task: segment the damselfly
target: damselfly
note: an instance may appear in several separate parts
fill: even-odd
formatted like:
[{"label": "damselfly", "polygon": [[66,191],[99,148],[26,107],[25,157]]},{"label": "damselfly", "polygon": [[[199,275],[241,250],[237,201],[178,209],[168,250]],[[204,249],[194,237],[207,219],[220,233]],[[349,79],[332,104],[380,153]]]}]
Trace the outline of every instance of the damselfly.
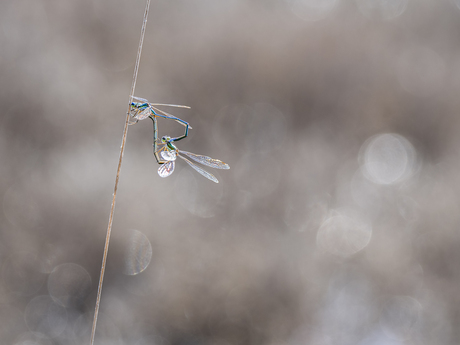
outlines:
[{"label": "damselfly", "polygon": [[178,141],[188,136],[188,130],[192,128],[189,123],[177,117],[162,110],[157,108],[156,106],[164,106],[184,108],[190,108],[190,107],[182,105],[165,104],[155,103],[151,103],[145,99],[133,96],[133,100],[139,101],[137,102],[132,102],[131,105],[130,113],[132,120],[129,124],[131,125],[136,123],[149,117],[153,121],[154,133],[154,142],[153,146],[155,158],[160,165],[161,160],[158,155],[157,144],[158,134],[157,117],[171,119],[181,124],[186,127],[184,135],[173,139],[174,141]]},{"label": "damselfly", "polygon": [[131,105],[130,114],[133,120],[128,124],[134,124],[149,117],[161,117],[175,120],[185,126],[189,124],[187,122],[156,107],[157,106],[164,106],[191,109],[188,106],[171,104],[151,103],[145,99],[133,96],[132,99],[139,102],[132,102]]},{"label": "damselfly", "polygon": [[205,177],[216,183],[219,183],[216,177],[203,169],[188,159],[184,157],[184,155],[197,162],[210,167],[220,169],[230,169],[229,165],[217,159],[180,150],[175,146],[174,141],[177,141],[177,138],[171,138],[168,136],[163,136],[160,145],[164,146],[158,150],[160,155],[163,160],[159,160],[160,167],[158,170],[158,174],[162,177],[166,177],[170,175],[174,172],[176,158],[179,157],[187,162],[192,168]]}]

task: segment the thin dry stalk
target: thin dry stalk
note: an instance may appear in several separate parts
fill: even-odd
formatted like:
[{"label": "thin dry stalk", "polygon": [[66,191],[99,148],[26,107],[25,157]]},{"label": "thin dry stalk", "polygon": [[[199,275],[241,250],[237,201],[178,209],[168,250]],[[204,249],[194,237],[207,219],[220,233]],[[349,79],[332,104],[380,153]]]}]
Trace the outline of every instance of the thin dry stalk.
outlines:
[{"label": "thin dry stalk", "polygon": [[133,76],[131,89],[129,97],[128,109],[123,134],[117,171],[109,219],[103,255],[96,302],[91,335],[90,345],[93,345],[95,336],[97,321],[100,303],[103,281],[105,270],[108,251],[112,227],[118,185],[124,151],[128,130],[130,115],[130,107],[133,97],[137,80],[139,66],[143,43],[149,10],[150,0],[147,0],[141,32],[136,61]]}]

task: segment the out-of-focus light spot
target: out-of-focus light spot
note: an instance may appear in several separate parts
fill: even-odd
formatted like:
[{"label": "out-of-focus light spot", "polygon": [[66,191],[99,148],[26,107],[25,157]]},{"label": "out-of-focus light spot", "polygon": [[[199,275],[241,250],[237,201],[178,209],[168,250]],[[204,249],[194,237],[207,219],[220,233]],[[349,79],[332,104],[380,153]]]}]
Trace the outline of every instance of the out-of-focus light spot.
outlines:
[{"label": "out-of-focus light spot", "polygon": [[38,332],[27,332],[22,334],[15,340],[15,341],[14,345],[53,345],[54,343],[50,338],[43,334]]},{"label": "out-of-focus light spot", "polygon": [[146,269],[150,263],[152,256],[152,247],[150,242],[146,236],[139,231],[135,230],[129,230],[125,235],[126,240],[124,244],[124,251],[123,255],[124,259],[123,273],[129,275],[136,275],[140,273]]},{"label": "out-of-focus light spot", "polygon": [[157,293],[161,287],[164,280],[166,270],[163,263],[155,260],[155,264],[151,266],[149,270],[149,274],[142,274],[130,277],[132,279],[126,279],[121,282],[123,288],[127,293],[142,297],[150,296]]},{"label": "out-of-focus light spot", "polygon": [[48,290],[52,298],[61,305],[67,307],[78,307],[84,300],[90,291],[91,285],[91,278],[88,272],[82,266],[72,263],[66,263],[55,267],[48,277]]},{"label": "out-of-focus light spot", "polygon": [[394,296],[387,301],[382,311],[380,319],[380,324],[386,335],[393,339],[402,340],[409,339],[416,332],[420,322],[421,310],[422,308],[420,303],[414,298],[407,296]]},{"label": "out-of-focus light spot", "polygon": [[[82,339],[86,339],[90,336],[92,321],[93,321],[91,313],[87,313],[79,316],[76,321],[74,321],[73,325],[73,329],[74,342],[84,341]],[[97,330],[99,330],[99,320],[103,323],[107,322],[104,317],[101,316],[105,314],[99,313],[98,320],[98,325]],[[98,338],[100,342],[102,338]],[[99,332],[98,336],[101,333]]]},{"label": "out-of-focus light spot", "polygon": [[39,206],[34,200],[30,193],[25,190],[21,190],[17,185],[13,185],[5,192],[3,200],[3,210],[5,215],[9,222],[25,230],[36,227],[40,224],[41,218]]},{"label": "out-of-focus light spot", "polygon": [[251,153],[243,156],[237,164],[235,168],[235,178],[240,189],[250,192],[253,196],[260,197],[266,196],[272,193],[278,186],[281,173],[288,174],[288,171],[281,171],[281,167],[284,169],[289,169],[290,165],[288,163],[280,165],[277,159],[270,155]]},{"label": "out-of-focus light spot", "polygon": [[289,5],[291,10],[295,15],[304,20],[309,21],[315,21],[323,18],[337,5],[337,0],[285,0]]},{"label": "out-of-focus light spot", "polygon": [[[223,183],[216,184],[187,168],[182,170],[176,180],[174,188],[174,196],[178,203],[192,214],[204,218],[214,217],[220,208],[223,195]],[[216,175],[217,174],[214,170],[212,174]]]},{"label": "out-of-focus light spot", "polygon": [[73,326],[78,319],[82,315],[81,310],[73,308],[65,308],[66,312],[66,316],[67,324],[62,333],[61,333],[56,337],[53,338],[54,341],[60,344],[72,345],[76,345],[80,344],[84,342],[84,340],[78,342],[74,341],[75,337],[74,327]]},{"label": "out-of-focus light spot", "polygon": [[411,176],[414,172],[416,168],[416,153],[412,144],[407,139],[397,134],[389,133],[376,136],[369,139],[363,146],[363,153],[361,159],[363,174],[371,181],[378,184],[387,185],[393,184],[401,181]]},{"label": "out-of-focus light spot", "polygon": [[407,91],[418,96],[429,96],[441,91],[445,83],[446,71],[446,66],[444,60],[434,51],[425,47],[412,47],[404,52],[399,59],[397,67],[397,77],[402,87]]},{"label": "out-of-focus light spot", "polygon": [[55,337],[61,334],[67,326],[67,313],[64,307],[54,302],[52,298],[46,295],[47,296],[37,296],[30,301],[25,309],[24,318],[27,325],[30,330],[45,334],[51,337]]},{"label": "out-of-focus light spot", "polygon": [[39,266],[40,264],[36,256],[29,253],[19,252],[9,257],[4,264],[2,268],[2,278],[4,286],[13,294],[17,296],[29,296],[37,292],[44,283],[46,279],[46,275],[39,271]]},{"label": "out-of-focus light spot", "polygon": [[408,0],[356,0],[357,5],[361,13],[366,17],[370,19],[385,20],[390,20],[399,16],[407,9]]},{"label": "out-of-focus light spot", "polygon": [[362,338],[362,333],[373,323],[378,312],[376,306],[374,293],[368,280],[352,269],[346,267],[346,269],[338,271],[332,279],[327,291],[324,301],[324,305],[321,312],[321,326],[322,334],[329,336],[331,340],[331,344],[356,344],[357,341]]},{"label": "out-of-focus light spot", "polygon": [[363,249],[369,244],[372,233],[372,226],[352,212],[340,210],[341,211],[334,211],[330,217],[322,224],[317,234],[317,244],[319,247],[332,254],[343,257],[347,257]]}]

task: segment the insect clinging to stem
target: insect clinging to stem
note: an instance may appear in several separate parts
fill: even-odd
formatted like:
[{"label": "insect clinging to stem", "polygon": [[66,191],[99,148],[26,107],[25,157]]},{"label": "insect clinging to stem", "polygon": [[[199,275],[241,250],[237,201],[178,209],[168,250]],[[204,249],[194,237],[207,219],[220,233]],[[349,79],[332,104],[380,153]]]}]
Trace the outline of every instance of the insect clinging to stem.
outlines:
[{"label": "insect clinging to stem", "polygon": [[139,121],[149,118],[153,121],[154,133],[154,141],[153,148],[155,157],[158,163],[162,164],[157,152],[158,132],[157,117],[171,119],[179,123],[185,127],[185,133],[180,137],[174,138],[174,142],[180,140],[188,136],[188,130],[192,128],[189,123],[175,116],[155,107],[156,106],[167,106],[172,107],[185,108],[190,109],[190,107],[182,105],[167,104],[155,103],[151,103],[145,99],[133,96],[133,100],[135,100],[138,102],[132,102],[130,106],[130,114],[134,121],[129,123],[130,125],[135,124]]},{"label": "insect clinging to stem", "polygon": [[192,153],[178,149],[174,142],[183,138],[172,138],[168,136],[163,136],[160,143],[163,147],[160,148],[156,154],[160,155],[162,159],[157,159],[161,165],[157,173],[162,177],[167,177],[171,175],[175,168],[175,161],[177,157],[179,157],[188,163],[196,171],[213,182],[218,183],[217,178],[188,159],[184,157],[184,155],[197,162],[206,166],[219,169],[230,169],[230,166],[220,160],[211,158],[207,156]]}]

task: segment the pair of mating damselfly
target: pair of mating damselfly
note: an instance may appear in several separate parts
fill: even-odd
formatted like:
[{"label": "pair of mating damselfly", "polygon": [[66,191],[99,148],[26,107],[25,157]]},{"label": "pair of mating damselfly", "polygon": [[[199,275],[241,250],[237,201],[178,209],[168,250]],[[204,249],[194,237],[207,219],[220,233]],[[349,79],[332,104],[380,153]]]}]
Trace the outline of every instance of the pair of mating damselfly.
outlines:
[{"label": "pair of mating damselfly", "polygon": [[[174,171],[176,158],[179,157],[187,162],[192,168],[205,177],[216,183],[219,183],[215,176],[200,167],[188,159],[184,157],[184,155],[197,162],[210,167],[220,169],[230,169],[229,165],[219,160],[215,159],[209,157],[188,152],[178,149],[174,142],[184,139],[188,134],[188,130],[192,128],[189,123],[177,117],[157,108],[157,106],[164,106],[184,108],[189,108],[188,106],[168,104],[151,103],[147,100],[142,98],[134,97],[132,98],[138,102],[132,102],[130,110],[131,120],[129,124],[134,124],[143,119],[150,118],[153,122],[154,131],[153,140],[154,155],[159,165],[158,174],[162,177],[170,176]],[[160,140],[158,137],[157,117],[165,118],[173,120],[186,127],[184,135],[178,137],[172,138],[168,136],[163,136]]]}]

